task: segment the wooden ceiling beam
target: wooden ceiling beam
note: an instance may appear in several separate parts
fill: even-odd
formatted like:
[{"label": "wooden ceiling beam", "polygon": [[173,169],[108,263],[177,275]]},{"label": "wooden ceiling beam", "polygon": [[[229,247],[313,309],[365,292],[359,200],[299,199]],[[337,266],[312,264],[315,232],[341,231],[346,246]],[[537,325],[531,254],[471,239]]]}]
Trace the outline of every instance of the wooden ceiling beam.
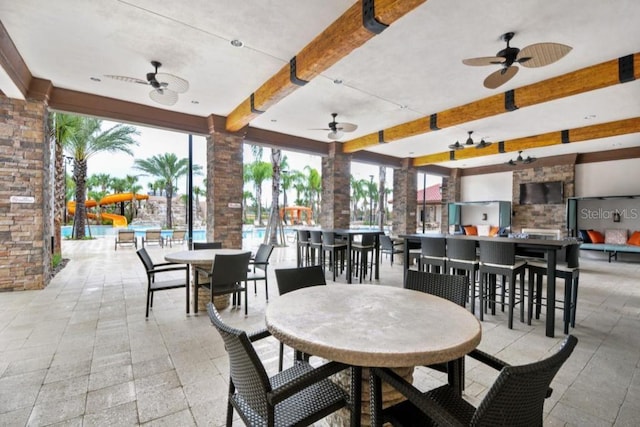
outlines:
[{"label": "wooden ceiling beam", "polygon": [[[626,119],[567,130],[557,131],[505,141],[502,144],[504,148],[502,152],[513,152],[566,143],[573,143],[615,136],[640,132],[640,117]],[[499,154],[500,143],[495,143],[485,149],[468,149],[443,152],[414,158],[413,163],[414,167],[440,163],[453,160],[459,160]]]},{"label": "wooden ceiling beam", "polygon": [[[251,120],[333,65],[376,35],[380,31],[425,2],[426,0],[359,0],[342,15],[306,46],[286,65],[264,83],[227,116],[226,131],[235,132],[249,124]],[[364,22],[370,22],[364,19],[366,9],[371,10],[372,6],[373,29],[366,29]]]},{"label": "wooden ceiling beam", "polygon": [[[640,79],[640,52],[602,63],[539,82],[446,110],[421,118],[382,130],[385,144],[394,141],[469,122],[498,115],[506,112],[587,92],[618,84],[635,79]],[[379,144],[380,131],[347,141],[343,145],[343,152],[352,153]],[[626,77],[623,69],[629,63],[633,64],[631,75]]]}]

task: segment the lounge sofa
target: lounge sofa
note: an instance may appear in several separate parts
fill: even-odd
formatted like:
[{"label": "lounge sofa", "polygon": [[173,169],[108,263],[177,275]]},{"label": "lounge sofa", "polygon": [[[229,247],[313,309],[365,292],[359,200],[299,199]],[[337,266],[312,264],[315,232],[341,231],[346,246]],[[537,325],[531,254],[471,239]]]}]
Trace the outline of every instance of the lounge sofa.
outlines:
[{"label": "lounge sofa", "polygon": [[621,229],[607,229],[604,234],[593,230],[580,230],[580,236],[583,242],[580,246],[580,250],[602,251],[608,255],[608,263],[613,259],[617,261],[618,257],[618,253],[636,253],[640,254],[640,231],[635,231],[628,238],[628,231]]}]

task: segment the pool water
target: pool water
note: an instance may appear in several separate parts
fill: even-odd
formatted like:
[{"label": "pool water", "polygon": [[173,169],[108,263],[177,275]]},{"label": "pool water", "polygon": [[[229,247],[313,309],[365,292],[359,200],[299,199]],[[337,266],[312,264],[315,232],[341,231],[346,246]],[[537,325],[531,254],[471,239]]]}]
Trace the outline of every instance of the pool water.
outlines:
[{"label": "pool water", "polygon": [[[118,229],[108,225],[93,225],[85,227],[85,236],[100,237],[115,236]],[[264,236],[265,228],[249,227],[251,228],[243,229],[243,239],[262,239]],[[193,231],[193,241],[206,241],[206,229],[197,229]],[[72,237],[72,226],[61,226],[61,236],[63,239]],[[156,227],[130,227],[127,228],[135,230],[136,237],[144,237],[146,229],[158,228]],[[168,237],[172,235],[172,230],[162,230],[161,233],[163,237]]]}]

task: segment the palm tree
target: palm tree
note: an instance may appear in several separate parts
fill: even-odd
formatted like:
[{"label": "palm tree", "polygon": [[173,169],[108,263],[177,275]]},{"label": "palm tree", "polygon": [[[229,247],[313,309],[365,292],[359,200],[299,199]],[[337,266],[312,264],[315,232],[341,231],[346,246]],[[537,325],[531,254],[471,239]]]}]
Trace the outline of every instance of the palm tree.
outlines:
[{"label": "palm tree", "polygon": [[134,127],[120,124],[114,126],[106,130],[102,130],[102,120],[90,117],[80,117],[77,129],[72,136],[63,142],[65,152],[74,159],[73,175],[76,186],[76,192],[75,196],[76,206],[74,220],[74,234],[76,239],[83,239],[85,235],[85,226],[86,210],[85,203],[87,168],[87,160],[98,153],[107,152],[111,153],[122,152],[132,155],[131,146],[139,144],[132,138],[139,133]]},{"label": "palm tree", "polygon": [[272,167],[271,162],[268,162],[257,160],[248,165],[247,172],[254,184],[256,205],[257,203],[256,214],[257,220],[261,222],[262,210],[261,212],[262,190],[262,186],[264,181],[272,177]]},{"label": "palm tree", "polygon": [[[67,141],[73,137],[79,128],[80,120],[79,116],[70,115],[58,113],[53,113],[49,115],[50,139],[55,140],[55,167],[54,210],[54,236],[60,236],[62,222],[66,220],[66,204],[69,199],[68,193],[74,186],[68,185],[66,169],[66,159],[64,153],[64,147]],[[55,239],[54,254],[61,254],[61,244],[60,239]]]},{"label": "palm tree", "polygon": [[352,218],[355,222],[358,219],[357,216],[359,201],[366,197],[364,186],[364,181],[356,179],[352,174],[350,178],[351,188],[351,200],[353,204],[352,207]]},{"label": "palm tree", "polygon": [[317,217],[319,217],[319,209],[320,203],[319,196],[322,189],[322,181],[321,176],[317,169],[311,167],[308,165],[304,168],[308,173],[308,178],[307,182],[309,194],[309,202],[314,212],[314,216],[316,216],[316,212],[318,213]]},{"label": "palm tree", "polygon": [[[162,184],[165,191],[166,201],[166,226],[172,229],[172,200],[174,192],[174,182],[180,178],[188,174],[188,158],[178,159],[174,153],[166,153],[162,155],[157,155],[147,159],[136,159],[133,167],[149,175],[156,177]],[[202,167],[194,164],[192,169],[194,174],[201,173]]]}]

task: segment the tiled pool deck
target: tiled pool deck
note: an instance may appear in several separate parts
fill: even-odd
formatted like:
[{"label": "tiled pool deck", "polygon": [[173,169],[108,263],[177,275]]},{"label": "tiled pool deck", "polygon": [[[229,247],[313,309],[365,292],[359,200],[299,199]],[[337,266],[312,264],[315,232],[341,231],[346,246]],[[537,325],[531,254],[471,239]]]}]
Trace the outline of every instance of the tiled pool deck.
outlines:
[{"label": "tiled pool deck", "polygon": [[[113,249],[113,237],[88,241],[63,241],[63,253],[70,261],[45,290],[0,293],[0,426],[25,426],[56,425],[73,426],[113,425],[223,426],[225,420],[228,368],[227,357],[221,340],[204,313],[185,315],[183,289],[156,294],[154,308],[148,320],[144,318],[146,276],[133,248]],[[572,332],[579,338],[578,347],[553,382],[554,394],[545,404],[545,426],[637,426],[640,414],[640,264],[582,259],[577,326]],[[535,361],[555,350],[562,339],[561,314],[556,313],[556,338],[545,338],[543,320],[534,320],[532,327],[515,321],[513,330],[507,329],[504,314],[484,317],[481,348],[513,364]],[[259,284],[257,295],[249,295],[249,316],[245,318],[242,310],[226,310],[221,313],[225,321],[241,329],[254,330],[263,327],[265,306],[264,287]],[[476,404],[496,377],[496,373],[468,359],[465,396]],[[295,266],[295,248],[275,248],[271,258],[269,296],[273,299],[278,295],[273,268]],[[278,342],[271,338],[258,344],[259,353],[271,374],[277,370]],[[402,264],[391,266],[384,259],[377,285],[401,286]],[[414,381],[421,387],[431,387],[445,380],[444,376],[418,367]],[[147,248],[155,261],[160,262],[164,254],[180,248]]]}]

